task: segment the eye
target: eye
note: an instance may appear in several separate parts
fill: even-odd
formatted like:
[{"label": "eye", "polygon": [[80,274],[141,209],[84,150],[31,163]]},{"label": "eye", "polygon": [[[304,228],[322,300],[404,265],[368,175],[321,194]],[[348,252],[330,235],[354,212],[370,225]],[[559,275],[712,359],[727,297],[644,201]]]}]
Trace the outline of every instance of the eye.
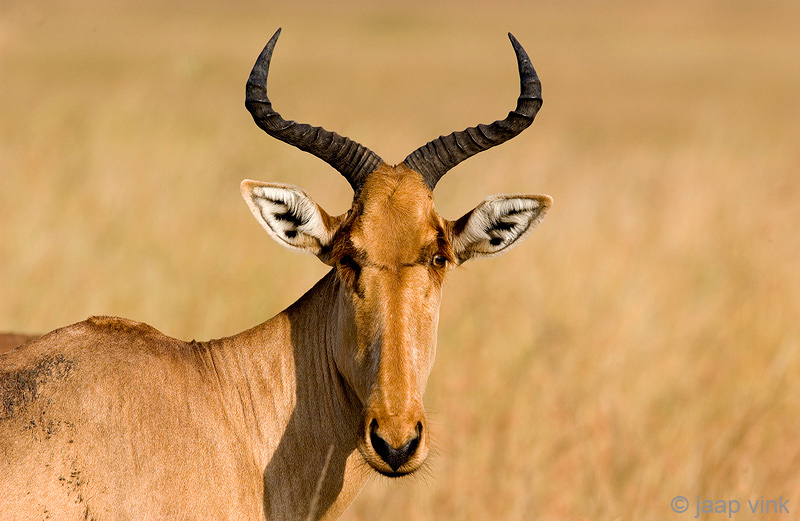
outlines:
[{"label": "eye", "polygon": [[444,268],[447,264],[447,258],[443,255],[441,255],[437,254],[432,257],[431,261],[431,265],[435,267],[436,268]]},{"label": "eye", "polygon": [[349,255],[346,255],[341,258],[339,262],[342,267],[352,271],[357,278],[360,273],[361,266]]},{"label": "eye", "polygon": [[349,255],[345,255],[339,259],[338,263],[339,265],[338,274],[341,279],[350,289],[354,291],[357,296],[362,296],[358,281],[360,276],[361,266]]}]

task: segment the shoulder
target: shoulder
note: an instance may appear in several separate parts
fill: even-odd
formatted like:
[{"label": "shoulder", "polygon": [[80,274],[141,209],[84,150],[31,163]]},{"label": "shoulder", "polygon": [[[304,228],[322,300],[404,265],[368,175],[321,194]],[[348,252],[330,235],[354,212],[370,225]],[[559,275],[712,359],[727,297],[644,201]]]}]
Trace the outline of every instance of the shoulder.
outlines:
[{"label": "shoulder", "polygon": [[85,320],[67,328],[73,328],[78,332],[93,332],[97,334],[110,335],[121,335],[139,337],[143,336],[150,337],[161,337],[165,339],[169,338],[155,328],[145,323],[123,318],[110,316],[92,316]]},{"label": "shoulder", "polygon": [[51,357],[57,354],[76,360],[93,360],[97,362],[113,363],[114,359],[131,360],[139,355],[148,356],[166,354],[176,351],[180,351],[189,344],[170,337],[144,323],[122,318],[109,316],[92,316],[83,321],[54,330],[3,355],[2,366],[6,368],[13,366],[30,366],[36,360]]}]

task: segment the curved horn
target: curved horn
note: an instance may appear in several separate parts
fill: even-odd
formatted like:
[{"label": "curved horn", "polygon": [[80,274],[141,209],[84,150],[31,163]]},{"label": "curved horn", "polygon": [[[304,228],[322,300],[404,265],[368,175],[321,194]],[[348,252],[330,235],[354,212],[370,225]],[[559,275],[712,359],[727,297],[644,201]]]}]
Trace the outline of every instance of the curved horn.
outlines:
[{"label": "curved horn", "polygon": [[268,42],[258,58],[247,81],[245,106],[251,114],[256,124],[271,136],[312,154],[327,162],[344,176],[357,193],[366,176],[383,163],[381,158],[365,147],[347,138],[319,127],[284,120],[273,108],[267,94],[267,79],[273,50],[281,31],[280,27]]},{"label": "curved horn", "polygon": [[478,153],[500,144],[514,137],[530,126],[542,103],[541,84],[526,52],[513,35],[509,33],[509,37],[517,56],[521,91],[515,110],[511,111],[505,119],[496,121],[488,126],[483,124],[437,138],[418,149],[404,159],[405,165],[421,174],[431,190],[446,172],[462,161]]}]

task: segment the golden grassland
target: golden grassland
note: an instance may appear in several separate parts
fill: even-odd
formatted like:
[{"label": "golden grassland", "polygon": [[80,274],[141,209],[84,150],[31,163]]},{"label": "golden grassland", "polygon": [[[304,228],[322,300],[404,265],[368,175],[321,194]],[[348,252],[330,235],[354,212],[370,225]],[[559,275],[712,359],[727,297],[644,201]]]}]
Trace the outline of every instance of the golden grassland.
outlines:
[{"label": "golden grassland", "polygon": [[[270,93],[281,114],[350,135],[393,163],[434,136],[504,116],[518,93],[514,56],[504,34],[511,30],[527,48],[543,81],[545,104],[533,127],[514,141],[460,164],[435,191],[441,214],[454,219],[492,192],[548,193],[556,200],[550,215],[526,243],[502,258],[470,263],[449,275],[442,309],[438,356],[426,395],[438,450],[422,473],[403,480],[373,479],[344,519],[542,519],[693,519],[697,498],[742,502],[737,520],[765,518],[749,513],[746,500],[783,498],[790,511],[770,519],[800,519],[800,7],[795,1],[563,2],[320,2],[124,1],[6,0],[0,8],[0,329],[40,333],[97,314],[126,315],[184,339],[226,336],[262,321],[289,304],[326,271],[318,261],[275,246],[252,219],[237,191],[243,177],[299,184],[333,214],[346,210],[350,196],[346,182],[322,162],[263,135],[243,108],[245,78],[263,44],[278,26],[285,28],[273,62]],[[690,499],[690,511],[676,515],[669,503],[678,494]]]}]

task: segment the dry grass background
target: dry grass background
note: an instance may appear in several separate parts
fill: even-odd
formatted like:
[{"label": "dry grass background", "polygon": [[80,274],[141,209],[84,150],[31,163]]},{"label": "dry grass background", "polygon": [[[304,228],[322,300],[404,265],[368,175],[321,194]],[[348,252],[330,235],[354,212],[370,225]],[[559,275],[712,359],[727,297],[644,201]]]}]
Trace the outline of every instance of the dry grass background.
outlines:
[{"label": "dry grass background", "polygon": [[[438,357],[426,396],[438,449],[424,474],[399,481],[373,480],[344,519],[542,519],[679,519],[693,517],[696,497],[715,500],[787,499],[790,512],[768,518],[800,519],[800,103],[800,6],[794,0],[638,2],[633,0],[540,2],[294,2],[5,0],[0,7],[0,329],[40,333],[97,314],[115,314],[144,321],[183,339],[224,336],[258,323],[292,302],[326,271],[318,261],[283,250],[261,232],[238,195],[238,182],[246,177],[299,184],[333,213],[349,206],[348,185],[326,165],[260,133],[243,107],[244,82],[255,57],[277,26],[285,28],[273,62],[270,92],[281,113],[349,135],[394,163],[434,136],[504,116],[518,93],[514,56],[504,34],[511,30],[527,48],[543,80],[545,104],[533,127],[514,141],[467,161],[444,178],[435,195],[444,216],[455,219],[491,192],[549,193],[556,201],[552,212],[526,244],[502,258],[472,263],[451,274],[444,294]],[[678,494],[692,500],[690,513],[674,514],[669,501]],[[757,519],[743,507],[734,519]]]}]

